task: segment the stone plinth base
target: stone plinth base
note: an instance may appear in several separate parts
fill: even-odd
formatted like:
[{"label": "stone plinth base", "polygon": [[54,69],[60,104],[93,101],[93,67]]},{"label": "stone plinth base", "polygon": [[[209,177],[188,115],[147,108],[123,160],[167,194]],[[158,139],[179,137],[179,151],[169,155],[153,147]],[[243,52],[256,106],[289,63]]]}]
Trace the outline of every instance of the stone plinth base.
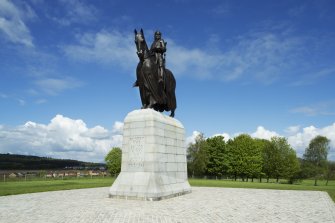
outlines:
[{"label": "stone plinth base", "polygon": [[187,180],[187,169],[185,139],[185,131],[181,123],[177,120],[150,109],[144,109],[131,112],[125,117],[123,132],[122,159],[121,172],[110,189],[110,197],[117,198],[151,200],[159,200],[185,194],[191,192],[191,188]]}]

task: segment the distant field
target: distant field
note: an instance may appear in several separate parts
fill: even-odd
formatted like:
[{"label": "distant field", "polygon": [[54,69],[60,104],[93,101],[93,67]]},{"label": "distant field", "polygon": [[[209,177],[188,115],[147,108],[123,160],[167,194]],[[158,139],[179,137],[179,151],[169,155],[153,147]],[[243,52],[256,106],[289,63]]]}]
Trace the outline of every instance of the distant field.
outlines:
[{"label": "distant field", "polygon": [[[0,196],[19,194],[39,192],[62,190],[78,189],[85,188],[106,187],[111,186],[115,179],[116,178],[106,177],[104,178],[92,178],[94,179],[87,178],[56,180],[38,180],[24,181],[4,182],[0,182]],[[328,193],[335,203],[335,181],[329,181],[328,186],[325,186],[325,181],[318,181],[318,186],[313,186],[315,181],[311,180],[305,180],[298,184],[294,184],[292,185],[284,183],[276,183],[272,182],[268,183],[250,182],[246,182],[227,180],[219,180],[197,179],[189,179],[191,186],[208,187],[217,187],[240,188],[268,189],[283,190],[307,190],[324,191]]]}]

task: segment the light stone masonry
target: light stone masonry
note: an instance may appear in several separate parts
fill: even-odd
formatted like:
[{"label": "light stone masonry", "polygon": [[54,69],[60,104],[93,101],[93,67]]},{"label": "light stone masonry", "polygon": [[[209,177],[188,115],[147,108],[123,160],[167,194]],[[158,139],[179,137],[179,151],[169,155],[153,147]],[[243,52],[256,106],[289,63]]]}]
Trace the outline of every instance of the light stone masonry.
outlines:
[{"label": "light stone masonry", "polygon": [[263,223],[307,223],[312,222],[335,223],[335,205],[327,193],[319,191],[298,191],[249,189],[192,187],[192,193],[156,202],[141,201],[137,200],[113,199],[108,198],[108,187],[99,188],[58,191],[6,196],[0,196],[0,223],[7,223],[121,223],[156,223],[160,222],[169,223],[211,223],[223,222],[246,223],[258,222]]},{"label": "light stone masonry", "polygon": [[128,114],[124,121],[121,172],[110,189],[110,198],[118,198],[142,200],[160,200],[165,198],[169,198],[192,192],[187,179],[187,168],[185,138],[185,131],[183,125],[177,120],[150,109],[134,110]]}]

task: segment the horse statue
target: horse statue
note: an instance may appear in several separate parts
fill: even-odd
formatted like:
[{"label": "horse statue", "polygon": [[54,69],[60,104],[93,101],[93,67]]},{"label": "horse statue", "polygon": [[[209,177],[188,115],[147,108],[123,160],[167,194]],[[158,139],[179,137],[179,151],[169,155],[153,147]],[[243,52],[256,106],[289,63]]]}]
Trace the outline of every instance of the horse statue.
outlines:
[{"label": "horse statue", "polygon": [[156,62],[155,55],[149,51],[144,35],[143,30],[138,33],[136,29],[134,30],[135,36],[135,42],[137,50],[137,54],[139,58],[139,62],[136,69],[136,75],[137,79],[133,85],[133,87],[139,87],[140,94],[142,105],[142,109],[151,108],[155,110],[160,112],[167,111],[171,111],[170,117],[174,117],[175,113],[176,105],[176,99],[175,94],[176,82],[174,76],[170,70],[164,68],[163,78],[163,82],[159,82],[159,66]]}]

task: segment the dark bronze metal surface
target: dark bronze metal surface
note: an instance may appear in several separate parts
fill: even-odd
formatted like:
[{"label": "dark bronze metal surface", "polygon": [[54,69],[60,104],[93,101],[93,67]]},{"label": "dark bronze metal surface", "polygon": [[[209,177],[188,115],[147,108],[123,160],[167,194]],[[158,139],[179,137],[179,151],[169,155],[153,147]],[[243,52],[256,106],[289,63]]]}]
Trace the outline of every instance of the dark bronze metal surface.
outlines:
[{"label": "dark bronze metal surface", "polygon": [[136,71],[136,75],[137,79],[133,86],[135,87],[139,87],[140,95],[143,109],[151,108],[160,112],[167,111],[171,111],[170,116],[174,117],[176,106],[176,99],[175,95],[176,81],[171,71],[165,68],[165,55],[167,43],[161,38],[161,33],[158,31],[155,32],[155,39],[149,51],[144,35],[143,30],[139,32],[135,29],[135,42],[139,59]]}]

